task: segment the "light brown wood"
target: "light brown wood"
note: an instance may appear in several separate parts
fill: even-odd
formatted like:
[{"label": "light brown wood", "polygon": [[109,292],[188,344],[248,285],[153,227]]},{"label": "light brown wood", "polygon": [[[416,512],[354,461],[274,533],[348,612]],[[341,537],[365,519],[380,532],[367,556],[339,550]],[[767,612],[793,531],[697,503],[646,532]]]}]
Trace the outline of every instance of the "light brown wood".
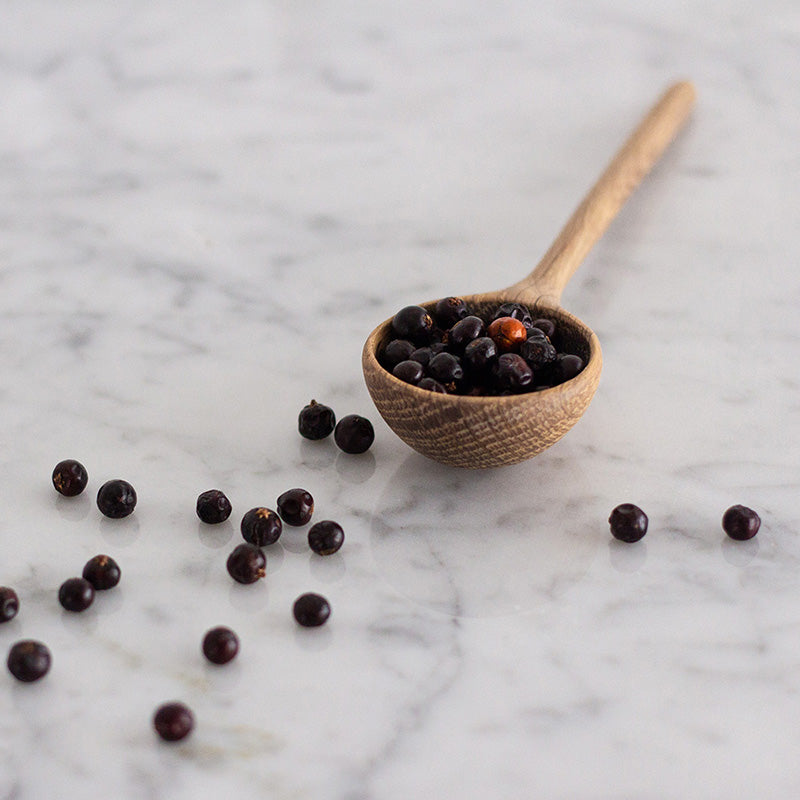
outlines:
[{"label": "light brown wood", "polygon": [[[600,343],[590,328],[558,305],[563,288],[635,187],[650,170],[685,121],[696,97],[692,85],[684,81],[669,88],[631,135],[566,224],[533,273],[507,289],[464,297],[469,306],[480,313],[491,311],[503,302],[525,302],[540,316],[552,318],[569,342],[568,350],[582,356],[587,363],[582,372],[566,383],[538,392],[502,397],[475,397],[432,393],[400,381],[378,363],[377,354],[389,338],[391,320],[386,320],[371,333],[363,348],[362,363],[366,384],[379,413],[400,438],[417,451],[444,464],[461,467],[482,468],[515,464],[536,455],[559,440],[582,416],[596,391],[602,366]],[[436,301],[421,304],[432,309]]]}]

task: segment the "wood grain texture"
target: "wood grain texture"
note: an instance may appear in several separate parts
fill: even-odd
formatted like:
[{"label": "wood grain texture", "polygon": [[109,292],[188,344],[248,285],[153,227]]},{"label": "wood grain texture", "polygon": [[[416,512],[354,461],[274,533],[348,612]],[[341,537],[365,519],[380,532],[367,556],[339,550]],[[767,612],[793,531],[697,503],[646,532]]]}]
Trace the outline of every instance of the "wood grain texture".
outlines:
[{"label": "wood grain texture", "polygon": [[[366,384],[379,413],[401,439],[422,454],[449,466],[483,468],[514,464],[535,456],[562,438],[584,414],[598,386],[602,365],[600,344],[592,329],[558,305],[563,288],[599,237],[687,119],[695,94],[692,85],[683,81],[671,87],[651,109],[574,212],[539,264],[527,277],[504,290],[463,297],[470,308],[485,316],[504,302],[522,302],[530,306],[536,315],[553,319],[564,340],[561,350],[581,355],[586,363],[581,373],[563,384],[541,391],[501,397],[476,397],[432,393],[399,380],[381,366],[377,356],[390,337],[391,320],[386,320],[373,331],[363,347],[362,364]],[[436,301],[421,304],[431,311]]]}]

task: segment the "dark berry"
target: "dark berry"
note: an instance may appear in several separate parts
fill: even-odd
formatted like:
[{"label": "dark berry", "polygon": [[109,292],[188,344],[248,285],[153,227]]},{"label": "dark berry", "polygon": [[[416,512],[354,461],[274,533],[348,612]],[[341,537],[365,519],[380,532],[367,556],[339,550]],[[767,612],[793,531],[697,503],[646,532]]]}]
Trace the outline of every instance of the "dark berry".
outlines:
[{"label": "dark berry", "polygon": [[76,612],[80,612],[86,610],[92,603],[94,599],[95,593],[94,587],[87,579],[74,577],[66,580],[61,586],[59,590],[58,597],[60,603],[65,610]]},{"label": "dark berry", "polygon": [[520,355],[512,353],[506,353],[499,356],[494,372],[497,386],[500,391],[506,390],[516,393],[524,391],[530,386],[533,380],[533,372],[530,367]]},{"label": "dark berry", "polygon": [[410,355],[408,360],[415,361],[425,367],[427,366],[434,353],[431,346],[425,346],[414,350]]},{"label": "dark berry", "polygon": [[249,543],[237,545],[228,557],[226,566],[231,577],[238,582],[244,584],[254,583],[266,575],[266,558],[263,552],[256,546]]},{"label": "dark berry", "polygon": [[350,454],[359,454],[367,451],[374,441],[374,429],[369,420],[353,413],[341,419],[337,425],[333,435],[337,446],[343,451]]},{"label": "dark berry", "polygon": [[578,356],[570,354],[561,354],[558,359],[557,364],[557,369],[561,382],[569,380],[581,372],[584,366],[584,360]]},{"label": "dark berry", "polygon": [[447,384],[460,381],[464,374],[460,359],[456,356],[450,353],[445,352],[437,355],[432,358],[428,366],[428,371],[431,377],[443,384]]},{"label": "dark berry", "polygon": [[197,497],[196,510],[197,516],[204,522],[210,524],[216,524],[221,523],[228,519],[232,511],[231,503],[224,493],[220,490],[212,489],[202,493]]},{"label": "dark berry", "polygon": [[86,470],[82,464],[75,460],[70,459],[59,462],[55,467],[52,474],[52,480],[55,490],[65,496],[70,497],[78,495],[84,490],[88,482],[88,475]]},{"label": "dark berry", "polygon": [[417,384],[418,388],[424,389],[436,393],[448,394],[447,390],[444,385],[434,379],[429,377],[425,377]]},{"label": "dark berry", "polygon": [[629,543],[637,542],[647,533],[648,519],[645,513],[636,505],[629,503],[625,503],[614,508],[608,520],[612,535],[618,540]]},{"label": "dark berry", "polygon": [[283,521],[289,525],[300,526],[307,524],[311,518],[314,507],[314,501],[312,496],[307,490],[300,488],[293,488],[280,495],[277,500],[277,510]]},{"label": "dark berry", "polygon": [[210,662],[220,665],[228,663],[237,655],[239,648],[239,639],[233,630],[223,626],[210,629],[204,636],[202,646],[203,653]]},{"label": "dark berry", "polygon": [[100,487],[97,497],[97,505],[102,514],[111,518],[124,518],[133,512],[137,502],[137,495],[132,485],[125,480],[115,479],[106,482]]},{"label": "dark berry", "polygon": [[428,312],[420,306],[412,305],[404,308],[397,312],[391,321],[392,329],[396,337],[410,340],[419,344],[427,343],[430,339],[434,326],[434,321]]},{"label": "dark berry", "polygon": [[521,344],[527,339],[527,330],[521,321],[512,317],[499,317],[490,324],[487,331],[488,335],[495,343],[499,353],[516,352]]},{"label": "dark berry", "polygon": [[258,507],[250,510],[245,514],[241,522],[241,531],[243,538],[249,543],[261,547],[272,544],[278,540],[282,532],[282,521],[275,511],[262,507]]},{"label": "dark berry", "polygon": [[734,505],[726,510],[722,518],[722,526],[727,535],[733,539],[741,541],[747,540],[752,538],[759,532],[761,521],[759,515],[751,509],[742,505]]},{"label": "dark berry", "polygon": [[463,299],[456,297],[447,297],[439,300],[436,304],[434,314],[440,327],[446,329],[450,328],[459,321],[469,315],[469,312],[466,304]]},{"label": "dark berry", "polygon": [[416,348],[416,345],[410,341],[403,339],[396,339],[389,342],[384,349],[382,356],[383,362],[387,369],[391,370],[395,366],[402,361],[409,359]]},{"label": "dark berry", "polygon": [[470,342],[466,347],[464,351],[463,361],[471,375],[485,375],[496,361],[498,356],[497,347],[493,339],[486,337],[481,337]]},{"label": "dark berry", "polygon": [[153,726],[161,739],[172,742],[184,739],[192,730],[194,726],[194,718],[192,713],[186,705],[178,702],[172,702],[160,706],[156,711],[153,718]]},{"label": "dark berry", "polygon": [[485,335],[486,331],[485,323],[477,316],[472,315],[464,318],[454,325],[448,332],[448,342],[455,352],[462,352],[467,345],[473,340]]},{"label": "dark berry", "polygon": [[51,664],[51,655],[49,650],[43,643],[33,640],[23,640],[14,644],[10,649],[7,661],[7,666],[12,675],[19,680],[25,682],[32,682],[40,679],[48,672]]},{"label": "dark berry", "polygon": [[17,615],[19,607],[19,600],[15,591],[9,587],[0,587],[0,623],[7,622],[14,618]]},{"label": "dark berry", "polygon": [[298,430],[303,437],[312,440],[320,440],[330,435],[335,427],[335,414],[331,408],[312,399],[301,411],[298,418]]},{"label": "dark berry", "polygon": [[109,556],[101,554],[92,558],[85,564],[82,575],[84,579],[92,585],[95,590],[107,590],[114,587],[119,583],[121,575],[120,569],[116,561]]},{"label": "dark berry", "polygon": [[424,375],[424,368],[422,364],[415,360],[406,360],[396,365],[392,371],[393,375],[404,382],[416,385]]},{"label": "dark berry", "polygon": [[543,318],[534,320],[531,327],[540,330],[550,339],[554,336],[556,329],[555,323],[551,320]]},{"label": "dark berry", "polygon": [[511,302],[503,304],[497,308],[492,317],[492,322],[503,317],[510,317],[522,322],[526,329],[530,328],[532,324],[532,316],[530,310],[523,304]]},{"label": "dark berry", "polygon": [[308,627],[315,627],[324,624],[330,616],[331,610],[328,601],[320,595],[313,593],[307,593],[300,596],[295,602],[293,608],[293,613],[296,620],[301,626]]},{"label": "dark berry", "polygon": [[316,553],[320,555],[328,555],[337,552],[341,547],[344,541],[344,533],[342,528],[338,523],[328,520],[324,520],[314,524],[309,530],[308,535],[308,540],[310,548]]},{"label": "dark berry", "polygon": [[543,333],[542,338],[536,337],[532,337],[528,339],[520,345],[519,353],[534,370],[539,370],[556,361],[557,357],[557,353],[555,348]]}]

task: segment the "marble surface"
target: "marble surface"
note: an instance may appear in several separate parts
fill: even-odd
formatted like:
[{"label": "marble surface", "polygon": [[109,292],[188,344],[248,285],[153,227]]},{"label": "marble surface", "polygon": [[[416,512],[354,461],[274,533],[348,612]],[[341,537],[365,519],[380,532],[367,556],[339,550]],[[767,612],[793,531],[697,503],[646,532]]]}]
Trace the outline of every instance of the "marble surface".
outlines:
[{"label": "marble surface", "polygon": [[[573,2],[215,2],[65,3],[9,0],[0,27],[0,293],[1,323],[0,582],[18,589],[22,611],[0,630],[3,653],[17,638],[40,638],[53,650],[53,670],[37,685],[0,680],[0,798],[212,798],[711,798],[794,797],[800,792],[800,407],[797,171],[800,166],[800,18],[794,0],[675,3]],[[558,445],[527,464],[484,472],[448,470],[409,451],[378,418],[360,377],[360,345],[374,325],[408,302],[508,285],[528,272],[639,116],[669,82],[687,76],[697,83],[698,106],[689,126],[593,251],[564,294],[564,304],[596,330],[605,349],[602,382],[588,414]],[[294,486],[305,486],[316,496],[317,518],[336,518],[346,530],[346,545],[332,558],[311,555],[301,527],[268,549],[267,579],[255,586],[234,585],[224,569],[243,512]],[[374,419],[377,442],[363,458],[338,454],[332,442],[306,443],[296,432],[296,414],[311,397]],[[119,560],[123,581],[80,616],[59,609],[57,587],[99,551]],[[173,747],[157,741],[149,723],[155,706],[170,698],[189,703],[198,722],[191,738]],[[92,502],[100,483],[117,476],[136,486],[140,505],[125,521],[104,520]],[[233,626],[243,640],[240,657],[223,669],[204,664],[199,650],[203,631],[217,623]],[[611,540],[605,520],[612,507],[637,502],[651,517],[647,538],[632,547]],[[65,501],[48,484],[53,465],[67,456],[80,459],[91,473],[87,494]],[[764,519],[758,538],[743,544],[725,539],[719,518],[734,503],[750,504]],[[324,629],[299,630],[289,609],[305,590],[325,593],[334,611]],[[236,508],[228,524],[206,527],[193,515],[196,495],[209,487],[225,489]]]}]

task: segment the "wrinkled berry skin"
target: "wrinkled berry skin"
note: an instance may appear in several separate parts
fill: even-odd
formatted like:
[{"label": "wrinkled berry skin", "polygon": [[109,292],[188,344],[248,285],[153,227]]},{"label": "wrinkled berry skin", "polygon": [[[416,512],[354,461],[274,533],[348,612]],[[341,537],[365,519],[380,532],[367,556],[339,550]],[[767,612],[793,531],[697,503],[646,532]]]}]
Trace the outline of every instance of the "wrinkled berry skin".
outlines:
[{"label": "wrinkled berry skin", "polygon": [[297,622],[304,627],[317,627],[323,625],[329,617],[331,612],[330,606],[327,600],[320,595],[313,593],[307,593],[300,596],[295,602],[293,608],[293,614]]},{"label": "wrinkled berry skin", "polygon": [[726,510],[722,519],[722,526],[724,530],[730,538],[740,541],[748,540],[754,537],[758,532],[760,528],[761,522],[759,515],[751,509],[742,505],[734,505]]},{"label": "wrinkled berry skin", "polygon": [[196,506],[196,512],[200,520],[208,524],[218,524],[223,522],[229,518],[232,511],[232,507],[230,501],[222,491],[214,489],[203,492],[198,496]]},{"label": "wrinkled berry skin", "polygon": [[382,359],[385,367],[390,371],[400,362],[411,358],[411,354],[417,349],[416,345],[410,341],[403,339],[394,339],[389,342],[384,349],[382,355]]},{"label": "wrinkled berry skin", "polygon": [[557,358],[557,352],[555,348],[544,334],[540,337],[530,337],[520,345],[519,353],[534,371],[541,369],[555,362]]},{"label": "wrinkled berry skin", "polygon": [[434,315],[439,326],[444,329],[448,329],[465,317],[469,315],[467,305],[463,299],[456,297],[447,297],[439,300],[435,305]]},{"label": "wrinkled berry skin", "polygon": [[471,315],[464,318],[457,323],[449,330],[447,338],[448,343],[454,352],[463,352],[464,348],[473,340],[485,335],[486,331],[486,326],[481,318]]},{"label": "wrinkled berry skin", "polygon": [[277,499],[276,505],[279,515],[286,524],[294,526],[301,526],[306,524],[310,521],[314,508],[314,501],[312,496],[307,490],[300,488],[293,488],[281,494]]},{"label": "wrinkled berry skin", "polygon": [[422,306],[411,305],[403,308],[393,317],[391,325],[396,338],[406,339],[419,344],[429,343],[434,327],[434,320]]},{"label": "wrinkled berry skin", "polygon": [[513,393],[519,393],[525,391],[533,382],[533,371],[520,355],[512,353],[506,353],[499,356],[494,372],[496,384],[499,391],[507,390]]},{"label": "wrinkled berry skin", "polygon": [[162,740],[172,742],[180,741],[190,734],[194,726],[194,716],[187,706],[178,702],[163,704],[156,711],[153,718],[153,724],[154,728]]},{"label": "wrinkled berry skin", "polygon": [[494,341],[489,337],[481,337],[470,342],[466,347],[464,351],[463,361],[469,373],[472,375],[482,376],[487,374],[496,361],[498,356],[497,347]]},{"label": "wrinkled berry skin", "polygon": [[261,547],[272,544],[278,540],[282,532],[282,521],[276,512],[264,507],[258,507],[250,510],[243,516],[240,527],[243,538],[249,543]]},{"label": "wrinkled berry skin", "polygon": [[344,533],[342,527],[336,522],[329,520],[324,520],[314,524],[309,530],[308,535],[308,540],[311,550],[320,555],[329,555],[338,551],[341,547],[344,541]]},{"label": "wrinkled berry skin", "polygon": [[360,454],[367,451],[374,441],[374,429],[369,420],[358,415],[354,414],[342,418],[337,425],[334,434],[334,439],[338,447],[344,452],[350,454]]},{"label": "wrinkled berry skin", "polygon": [[429,376],[445,385],[458,382],[464,377],[464,371],[460,359],[456,356],[450,353],[440,353],[432,358],[428,365],[428,370]]},{"label": "wrinkled berry skin", "polygon": [[310,440],[320,440],[325,438],[333,432],[336,420],[334,412],[331,408],[312,399],[300,412],[298,418],[298,430],[301,436]]},{"label": "wrinkled berry skin", "polygon": [[137,495],[132,485],[123,479],[113,479],[103,484],[98,491],[97,500],[97,505],[102,514],[110,518],[123,518],[129,515],[134,511],[137,501]]},{"label": "wrinkled berry skin", "polygon": [[522,322],[512,317],[499,317],[490,324],[487,331],[488,335],[495,343],[499,353],[517,352],[521,344],[527,340],[527,330]]},{"label": "wrinkled berry skin", "polygon": [[21,640],[13,645],[10,649],[7,661],[7,667],[14,677],[23,682],[33,682],[40,679],[46,675],[50,668],[52,659],[49,649],[43,643],[33,640]]},{"label": "wrinkled berry skin", "polygon": [[246,543],[237,546],[228,557],[226,565],[229,575],[237,582],[243,584],[253,584],[266,575],[266,557],[258,547],[252,544]]},{"label": "wrinkled berry skin", "polygon": [[207,631],[202,641],[202,651],[207,660],[214,664],[221,665],[228,663],[236,656],[239,650],[239,639],[232,629],[222,626],[218,626]]},{"label": "wrinkled berry skin", "polygon": [[422,363],[415,360],[406,360],[396,365],[392,371],[393,375],[404,382],[415,385],[424,377],[425,372]]},{"label": "wrinkled berry skin", "polygon": [[12,588],[11,587],[0,587],[0,623],[8,622],[17,615],[19,608],[19,600],[17,594]]},{"label": "wrinkled berry skin", "polygon": [[625,503],[614,508],[608,520],[612,534],[616,539],[628,543],[634,543],[643,538],[647,531],[648,523],[647,515],[636,505],[629,503]]},{"label": "wrinkled berry skin", "polygon": [[503,304],[497,308],[492,317],[492,321],[505,317],[510,317],[519,321],[523,324],[526,329],[530,329],[532,325],[532,316],[528,307],[522,304],[513,302]]},{"label": "wrinkled berry skin", "polygon": [[92,604],[95,594],[94,588],[90,582],[84,578],[76,578],[68,579],[62,583],[58,594],[59,602],[65,610],[73,612],[81,612],[85,610]]},{"label": "wrinkled berry skin", "polygon": [[59,462],[55,467],[52,474],[52,480],[54,488],[62,495],[68,497],[76,496],[83,492],[87,485],[88,481],[88,474],[84,466],[76,460],[69,459]]},{"label": "wrinkled berry skin", "polygon": [[101,554],[89,560],[85,565],[83,570],[82,577],[90,583],[95,590],[108,590],[119,584],[121,573],[119,566],[115,560],[109,556]]}]

